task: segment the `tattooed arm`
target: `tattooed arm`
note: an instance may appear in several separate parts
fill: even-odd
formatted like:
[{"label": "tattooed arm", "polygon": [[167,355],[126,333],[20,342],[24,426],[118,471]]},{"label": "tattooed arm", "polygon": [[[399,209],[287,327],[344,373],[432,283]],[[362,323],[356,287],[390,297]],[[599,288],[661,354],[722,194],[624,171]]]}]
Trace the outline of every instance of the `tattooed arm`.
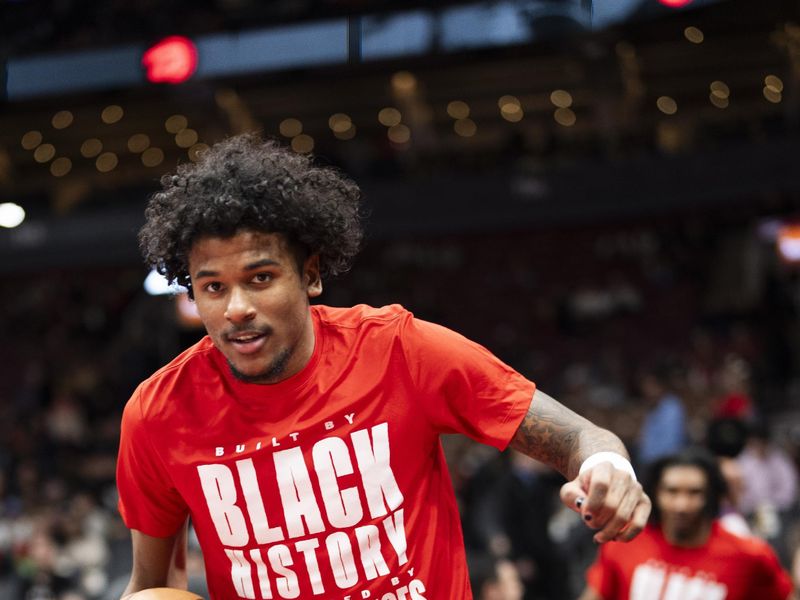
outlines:
[{"label": "tattooed arm", "polygon": [[527,413],[510,443],[513,448],[558,470],[570,481],[561,488],[561,501],[580,514],[589,526],[598,530],[594,540],[600,543],[614,539],[628,541],[637,535],[645,525],[650,512],[650,501],[640,485],[626,471],[614,468],[610,462],[602,462],[580,474],[579,469],[588,457],[599,452],[613,452],[627,458],[628,454],[620,439],[609,431],[598,427],[537,389]]},{"label": "tattooed arm", "polygon": [[512,447],[529,456],[554,467],[568,479],[577,477],[580,466],[586,458],[599,451],[613,451],[628,458],[628,453],[619,438],[608,430],[601,429],[544,393],[537,389],[527,413],[511,442]]}]

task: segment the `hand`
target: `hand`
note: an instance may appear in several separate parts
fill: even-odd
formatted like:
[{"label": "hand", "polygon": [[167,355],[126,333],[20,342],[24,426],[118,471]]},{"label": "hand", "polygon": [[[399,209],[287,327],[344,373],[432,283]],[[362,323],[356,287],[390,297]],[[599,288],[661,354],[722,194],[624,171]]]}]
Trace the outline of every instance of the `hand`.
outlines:
[{"label": "hand", "polygon": [[639,483],[632,478],[628,472],[614,468],[610,462],[601,462],[561,487],[560,498],[565,505],[581,515],[584,521],[590,528],[598,530],[594,537],[595,542],[604,543],[610,540],[628,542],[641,532],[648,520],[651,509],[651,502]]}]

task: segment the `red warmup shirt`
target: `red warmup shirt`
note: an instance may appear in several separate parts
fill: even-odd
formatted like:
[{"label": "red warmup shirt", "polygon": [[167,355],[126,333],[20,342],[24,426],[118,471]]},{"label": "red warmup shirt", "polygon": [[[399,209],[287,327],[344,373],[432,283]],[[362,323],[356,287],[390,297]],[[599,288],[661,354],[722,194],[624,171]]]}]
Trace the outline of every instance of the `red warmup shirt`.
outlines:
[{"label": "red warmup shirt", "polygon": [[471,598],[458,512],[438,435],[458,431],[480,442],[504,449],[530,406],[535,386],[480,346],[445,328],[415,319],[401,307],[341,309],[315,306],[311,308],[317,342],[311,359],[301,372],[275,385],[244,384],[233,377],[223,356],[206,337],[140,385],[124,409],[117,472],[120,511],[127,526],[157,538],[172,535],[190,514],[203,550],[210,596],[216,600],[291,598],[451,600]]},{"label": "red warmup shirt", "polygon": [[693,548],[676,547],[667,542],[658,526],[650,525],[630,543],[610,543],[601,547],[597,561],[590,568],[587,575],[589,585],[606,600],[786,600],[792,589],[791,581],[772,550],[763,540],[738,536],[726,531],[716,520],[712,525],[710,537],[704,545]]}]

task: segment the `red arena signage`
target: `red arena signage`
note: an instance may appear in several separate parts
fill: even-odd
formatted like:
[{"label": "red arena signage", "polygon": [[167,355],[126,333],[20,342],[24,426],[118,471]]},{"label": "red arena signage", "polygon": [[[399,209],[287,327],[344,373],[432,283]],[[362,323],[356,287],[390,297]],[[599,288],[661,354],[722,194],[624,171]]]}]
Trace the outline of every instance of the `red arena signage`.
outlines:
[{"label": "red arena signage", "polygon": [[148,81],[155,83],[165,83],[176,84],[181,83],[189,79],[197,68],[198,56],[195,44],[187,38],[180,36],[170,36],[160,41],[145,52],[142,59],[142,63],[145,68]]}]

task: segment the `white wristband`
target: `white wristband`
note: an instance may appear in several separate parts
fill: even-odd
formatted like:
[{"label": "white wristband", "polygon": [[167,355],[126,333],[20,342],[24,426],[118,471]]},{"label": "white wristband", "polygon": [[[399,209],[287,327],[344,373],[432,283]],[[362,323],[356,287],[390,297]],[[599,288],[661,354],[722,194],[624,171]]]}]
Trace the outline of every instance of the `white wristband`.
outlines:
[{"label": "white wristband", "polygon": [[607,451],[596,453],[588,457],[582,464],[579,470],[579,475],[601,463],[606,462],[611,463],[614,468],[629,473],[633,480],[637,480],[634,470],[630,462],[624,457],[618,453]]}]

